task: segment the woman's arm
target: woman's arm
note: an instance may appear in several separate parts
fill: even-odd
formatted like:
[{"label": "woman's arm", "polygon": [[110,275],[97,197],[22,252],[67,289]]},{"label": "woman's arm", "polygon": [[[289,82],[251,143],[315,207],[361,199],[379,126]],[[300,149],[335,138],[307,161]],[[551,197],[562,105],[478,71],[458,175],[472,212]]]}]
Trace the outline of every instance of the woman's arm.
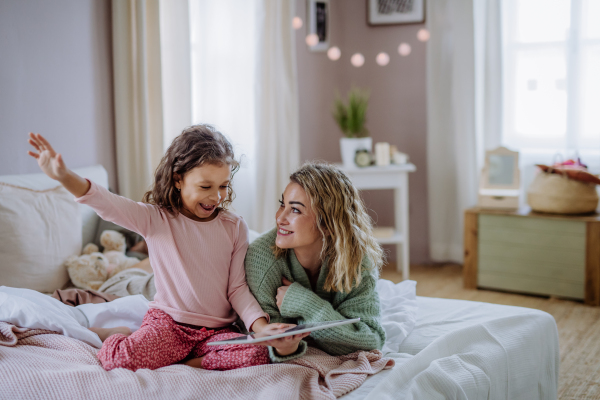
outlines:
[{"label": "woman's arm", "polygon": [[361,281],[360,285],[347,294],[341,303],[334,305],[298,283],[291,284],[287,290],[281,306],[281,315],[286,318],[297,318],[298,324],[356,318],[361,318],[360,322],[313,332],[311,336],[320,347],[332,355],[343,355],[359,350],[381,349],[385,341],[385,333],[380,324],[380,309],[379,296],[375,289],[377,280],[366,272]]}]

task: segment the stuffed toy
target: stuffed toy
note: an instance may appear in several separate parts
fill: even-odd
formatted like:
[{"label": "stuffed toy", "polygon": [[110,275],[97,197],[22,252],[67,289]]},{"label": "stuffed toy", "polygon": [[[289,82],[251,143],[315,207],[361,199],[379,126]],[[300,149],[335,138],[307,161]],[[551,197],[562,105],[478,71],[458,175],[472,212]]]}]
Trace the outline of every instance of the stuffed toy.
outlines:
[{"label": "stuffed toy", "polygon": [[105,230],[100,237],[100,242],[104,249],[103,253],[100,253],[98,246],[92,243],[87,244],[83,249],[82,255],[69,257],[65,264],[72,282],[75,286],[83,289],[98,290],[105,281],[125,269],[137,264],[140,260],[134,257],[129,257],[125,255],[126,247],[126,241],[124,235],[114,230]]}]

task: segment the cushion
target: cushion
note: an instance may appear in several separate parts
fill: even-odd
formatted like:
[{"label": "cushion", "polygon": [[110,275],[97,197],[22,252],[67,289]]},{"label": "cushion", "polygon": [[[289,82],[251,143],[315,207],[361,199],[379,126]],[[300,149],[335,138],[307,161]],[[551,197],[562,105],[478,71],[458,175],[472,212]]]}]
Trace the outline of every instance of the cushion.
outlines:
[{"label": "cushion", "polygon": [[[35,174],[6,175],[0,176],[0,182],[6,183],[35,190],[44,190],[54,188],[59,184],[43,173],[37,173]],[[92,242],[95,238],[96,230],[99,218],[93,209],[86,205],[79,205],[82,218],[82,243],[85,244]],[[93,166],[73,169],[74,172],[83,177],[93,181],[104,188],[108,188],[108,176],[107,172],[101,164]]]},{"label": "cushion", "polygon": [[69,256],[80,254],[82,246],[81,223],[81,216],[78,203],[74,202],[74,196],[61,186],[39,191],[29,189],[0,182],[0,285],[21,288],[26,288],[48,293],[61,288],[68,282],[69,277],[64,263]]}]

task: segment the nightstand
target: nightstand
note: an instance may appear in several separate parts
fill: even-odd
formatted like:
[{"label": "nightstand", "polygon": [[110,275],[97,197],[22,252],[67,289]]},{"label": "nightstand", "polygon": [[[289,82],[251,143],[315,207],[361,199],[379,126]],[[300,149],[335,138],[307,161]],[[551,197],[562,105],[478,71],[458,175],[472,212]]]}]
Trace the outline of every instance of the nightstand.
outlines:
[{"label": "nightstand", "polygon": [[378,243],[383,244],[395,244],[397,249],[397,270],[402,272],[402,276],[403,280],[409,279],[409,228],[408,187],[408,173],[416,171],[416,167],[410,163],[399,165],[394,164],[387,166],[373,166],[361,168],[345,168],[341,165],[336,165],[350,178],[357,189],[361,190],[384,189],[394,189],[394,212],[395,224],[393,234],[389,237],[377,239]]},{"label": "nightstand", "polygon": [[600,306],[600,215],[574,216],[547,214],[532,212],[527,208],[516,211],[485,210],[473,207],[465,212],[465,234],[464,239],[465,255],[463,271],[464,288],[487,288],[526,293],[563,297],[582,300],[588,305]]}]

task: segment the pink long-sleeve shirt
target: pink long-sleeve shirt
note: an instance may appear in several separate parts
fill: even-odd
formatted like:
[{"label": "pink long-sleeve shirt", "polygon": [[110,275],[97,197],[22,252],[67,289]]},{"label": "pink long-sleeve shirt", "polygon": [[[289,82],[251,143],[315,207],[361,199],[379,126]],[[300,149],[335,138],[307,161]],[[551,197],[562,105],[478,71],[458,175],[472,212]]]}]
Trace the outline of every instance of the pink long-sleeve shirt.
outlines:
[{"label": "pink long-sleeve shirt", "polygon": [[264,317],[269,319],[249,290],[245,279],[244,260],[248,245],[248,226],[241,217],[221,209],[216,218],[207,222],[194,221],[180,213],[176,218],[158,206],[133,201],[110,192],[92,182],[88,193],[74,200],[91,207],[104,219],[138,233],[144,237],[148,245],[150,262],[155,274],[156,296],[149,306],[167,312],[176,322],[214,328],[224,327],[234,322],[238,314],[248,329],[257,318]]}]

